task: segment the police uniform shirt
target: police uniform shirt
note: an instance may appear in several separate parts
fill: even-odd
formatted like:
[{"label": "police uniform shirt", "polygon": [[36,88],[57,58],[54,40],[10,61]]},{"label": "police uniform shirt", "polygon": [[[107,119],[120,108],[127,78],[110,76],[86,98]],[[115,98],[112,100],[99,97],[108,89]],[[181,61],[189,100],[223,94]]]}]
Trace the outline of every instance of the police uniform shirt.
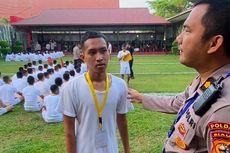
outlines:
[{"label": "police uniform shirt", "polygon": [[[171,136],[166,140],[164,147],[166,153],[178,152],[181,153],[205,153],[209,152],[216,153],[228,153],[230,150],[230,119],[229,115],[230,111],[230,77],[229,77],[222,81],[224,87],[221,92],[221,97],[217,99],[217,100],[205,114],[201,117],[195,114],[192,104],[189,108],[182,116],[178,122],[174,125],[175,129]],[[176,113],[180,111],[185,105],[188,100],[193,97],[196,92],[200,95],[204,92],[199,88],[203,85],[200,82],[200,77],[198,76],[187,89],[187,90],[180,94],[174,97],[164,97],[144,95],[143,104],[144,108],[149,110],[162,112],[169,113]],[[230,71],[230,64],[227,64],[213,73],[210,77],[217,79],[221,76],[225,77]]]}]

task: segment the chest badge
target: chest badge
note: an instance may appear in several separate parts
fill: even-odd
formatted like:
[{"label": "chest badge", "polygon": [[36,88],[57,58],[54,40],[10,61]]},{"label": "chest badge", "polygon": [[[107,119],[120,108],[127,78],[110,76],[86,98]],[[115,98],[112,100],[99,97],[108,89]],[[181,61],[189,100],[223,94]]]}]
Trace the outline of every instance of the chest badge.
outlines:
[{"label": "chest badge", "polygon": [[183,136],[186,134],[186,130],[184,124],[185,123],[180,123],[178,127],[178,129],[179,133]]},{"label": "chest badge", "polygon": [[188,148],[188,147],[183,140],[179,137],[177,137],[175,141],[176,145],[180,148],[184,150],[187,150]]}]

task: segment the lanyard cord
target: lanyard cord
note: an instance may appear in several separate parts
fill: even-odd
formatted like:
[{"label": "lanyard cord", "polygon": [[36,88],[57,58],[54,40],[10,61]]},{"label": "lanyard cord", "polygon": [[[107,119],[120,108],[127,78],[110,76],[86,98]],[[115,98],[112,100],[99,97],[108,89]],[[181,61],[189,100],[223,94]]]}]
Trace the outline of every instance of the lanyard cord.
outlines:
[{"label": "lanyard cord", "polygon": [[109,86],[109,82],[108,75],[106,75],[106,85],[105,94],[103,100],[101,104],[101,107],[100,105],[96,96],[96,95],[92,82],[90,78],[89,72],[86,73],[86,78],[88,82],[88,84],[90,88],[90,90],[92,94],[95,106],[97,110],[98,115],[98,119],[99,125],[98,124],[99,129],[102,129],[102,113],[104,106],[105,106],[108,95]]},{"label": "lanyard cord", "polygon": [[183,109],[179,112],[170,129],[168,132],[168,138],[171,136],[175,129],[174,125],[178,122],[183,115],[195,101],[199,95],[197,92],[196,92],[194,96],[188,101],[190,102],[187,102]]}]

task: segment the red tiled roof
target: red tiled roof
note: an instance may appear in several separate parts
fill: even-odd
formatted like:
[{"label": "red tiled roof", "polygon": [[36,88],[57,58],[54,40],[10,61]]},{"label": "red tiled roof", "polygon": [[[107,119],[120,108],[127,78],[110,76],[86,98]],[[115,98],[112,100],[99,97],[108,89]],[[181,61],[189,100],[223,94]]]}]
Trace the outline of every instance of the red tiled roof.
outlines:
[{"label": "red tiled roof", "polygon": [[39,15],[43,10],[51,9],[64,8],[119,8],[119,0],[70,0],[0,0],[0,18],[12,16],[16,16],[24,18],[28,18]]},{"label": "red tiled roof", "polygon": [[53,25],[51,26],[58,25],[141,25],[164,24],[168,24],[169,22],[165,19],[162,17],[150,15],[148,9],[146,8],[114,8],[112,9],[52,9],[44,11],[39,15],[38,16],[23,20],[12,24],[12,25],[19,26],[44,26]]}]

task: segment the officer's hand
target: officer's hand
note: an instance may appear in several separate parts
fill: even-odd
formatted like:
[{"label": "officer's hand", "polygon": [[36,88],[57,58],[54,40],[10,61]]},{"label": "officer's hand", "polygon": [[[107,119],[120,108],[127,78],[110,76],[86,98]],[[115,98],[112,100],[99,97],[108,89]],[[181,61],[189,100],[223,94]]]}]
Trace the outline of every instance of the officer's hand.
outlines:
[{"label": "officer's hand", "polygon": [[128,99],[129,99],[133,102],[141,103],[143,101],[144,97],[144,95],[133,89],[129,88],[128,91]]}]

